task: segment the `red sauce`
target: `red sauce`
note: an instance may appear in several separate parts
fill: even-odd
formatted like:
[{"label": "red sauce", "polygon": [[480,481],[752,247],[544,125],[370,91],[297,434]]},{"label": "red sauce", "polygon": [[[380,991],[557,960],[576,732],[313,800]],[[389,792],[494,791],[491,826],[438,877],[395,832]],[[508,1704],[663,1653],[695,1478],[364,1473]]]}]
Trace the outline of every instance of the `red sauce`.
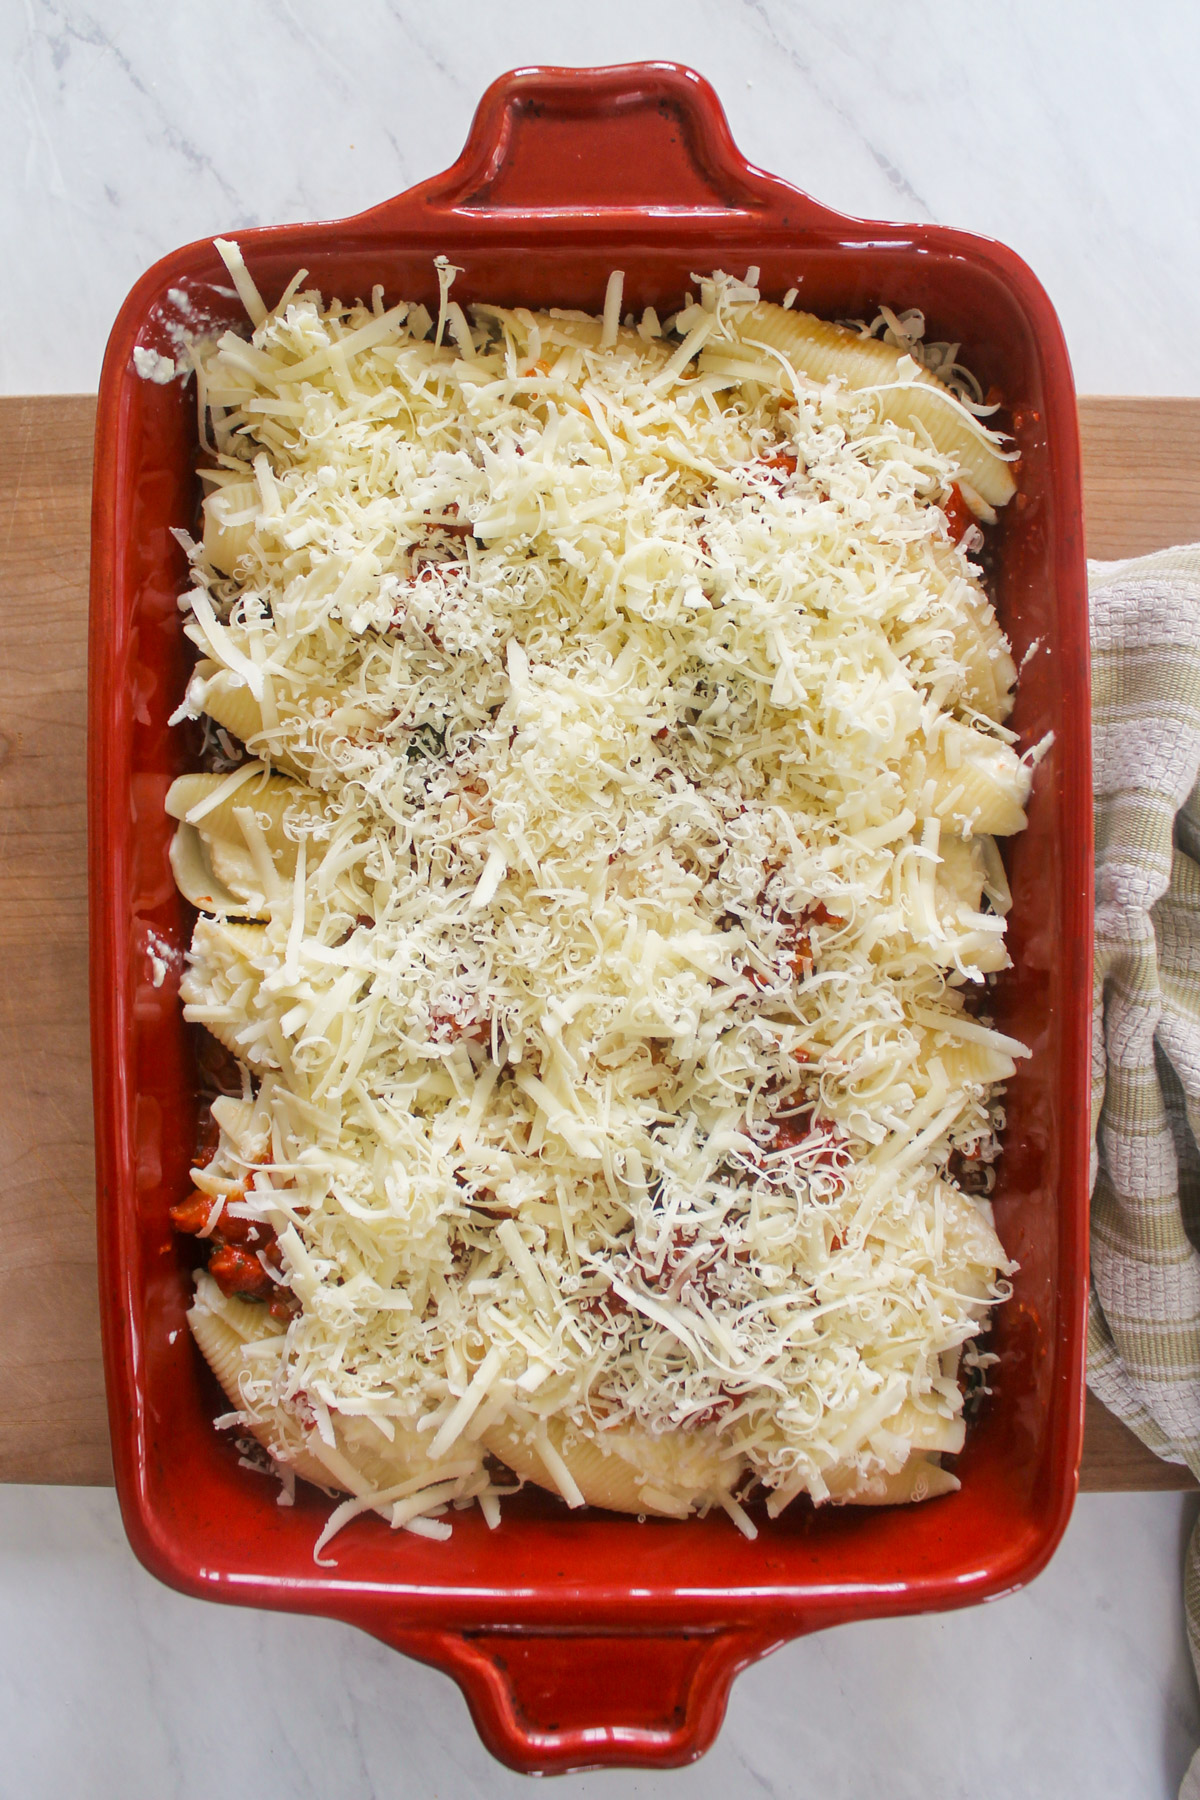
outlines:
[{"label": "red sauce", "polygon": [[946,517],[950,535],[956,544],[961,541],[975,521],[973,513],[965,500],[957,483],[951,485],[949,496],[942,503],[942,509]]},{"label": "red sauce", "polygon": [[230,1216],[228,1206],[223,1211],[214,1233],[223,1243],[247,1247],[254,1250],[270,1248],[276,1241],[276,1234],[273,1227],[264,1222],[238,1216]]},{"label": "red sauce", "polygon": [[775,1148],[781,1149],[793,1148],[806,1142],[810,1135],[812,1127],[812,1107],[804,1107],[788,1115],[779,1117],[773,1121],[775,1136]]},{"label": "red sauce", "polygon": [[356,915],[355,924],[351,926],[336,940],[335,947],[339,947],[347,943],[357,929],[374,928],[375,922],[373,917],[364,914]]},{"label": "red sauce", "polygon": [[660,1268],[655,1269],[644,1262],[639,1254],[637,1258],[645,1285],[670,1299],[677,1299],[693,1286],[710,1305],[715,1297],[711,1285],[720,1256],[720,1248],[703,1243],[684,1228],[677,1225],[673,1230]]},{"label": "red sauce", "polygon": [[594,1318],[601,1318],[606,1312],[614,1322],[619,1316],[631,1314],[632,1310],[623,1296],[614,1289],[609,1288],[605,1293],[586,1296],[578,1303],[581,1311]]},{"label": "red sauce", "polygon": [[767,470],[789,476],[795,474],[798,464],[796,453],[782,451],[759,459],[758,466]]},{"label": "red sauce", "polygon": [[424,523],[428,533],[441,532],[452,536],[465,537],[472,536],[474,532],[473,521],[461,519],[461,510],[457,503],[453,501],[449,503],[444,517],[426,519]]},{"label": "red sauce", "polygon": [[796,923],[788,928],[785,939],[787,954],[786,959],[797,982],[805,979],[813,970],[811,936]]},{"label": "red sauce", "polygon": [[802,917],[807,922],[823,926],[827,925],[842,926],[845,922],[845,918],[830,912],[823,901],[817,901],[805,906]]},{"label": "red sauce", "polygon": [[276,1285],[253,1253],[234,1245],[221,1245],[209,1258],[208,1270],[227,1297],[264,1299],[273,1293]]},{"label": "red sauce", "polygon": [[196,1191],[185,1200],[169,1208],[169,1215],[174,1229],[182,1234],[196,1235],[204,1229],[214,1202],[207,1196]]},{"label": "red sauce", "polygon": [[[271,1251],[278,1237],[270,1223],[229,1214],[229,1203],[245,1200],[244,1190],[237,1189],[228,1198],[209,1240],[208,1270],[226,1295],[257,1299],[270,1299],[273,1317],[290,1317],[295,1305],[289,1290],[283,1287],[264,1269],[257,1253]],[[210,1197],[196,1190],[189,1197],[168,1209],[174,1229],[184,1235],[197,1235],[205,1229],[214,1203]]]},{"label": "red sauce", "polygon": [[433,1007],[430,1014],[435,1040],[439,1042],[454,1042],[463,1039],[485,1045],[491,1042],[491,1021],[486,1018],[468,1018],[456,1013]]},{"label": "red sauce", "polygon": [[807,1106],[773,1120],[775,1136],[773,1148],[778,1151],[801,1147],[816,1154],[814,1160],[817,1167],[836,1171],[843,1167],[848,1160],[849,1153],[835,1126],[826,1122],[813,1127],[813,1107]]},{"label": "red sauce", "polygon": [[205,1106],[202,1117],[197,1126],[196,1145],[191,1167],[199,1169],[205,1167],[214,1159],[219,1143],[219,1132],[208,1108]]}]

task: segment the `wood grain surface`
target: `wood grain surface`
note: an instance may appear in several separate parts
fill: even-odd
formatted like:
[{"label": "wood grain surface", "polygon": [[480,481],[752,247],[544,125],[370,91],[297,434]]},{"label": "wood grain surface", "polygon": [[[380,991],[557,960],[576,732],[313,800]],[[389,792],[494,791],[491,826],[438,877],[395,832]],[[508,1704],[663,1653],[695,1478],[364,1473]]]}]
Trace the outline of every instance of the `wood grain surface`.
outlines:
[{"label": "wood grain surface", "polygon": [[[0,1068],[0,1394],[0,1481],[99,1484],[111,1481],[100,1354],[94,1238],[94,1192],[87,1014],[85,765],[87,580],[93,397],[0,398]],[[1117,558],[1200,538],[1200,400],[1084,398],[1080,405],[1088,550],[1093,557]],[[1192,1487],[1189,1472],[1160,1462],[1089,1395],[1082,1487],[1097,1490]]]}]

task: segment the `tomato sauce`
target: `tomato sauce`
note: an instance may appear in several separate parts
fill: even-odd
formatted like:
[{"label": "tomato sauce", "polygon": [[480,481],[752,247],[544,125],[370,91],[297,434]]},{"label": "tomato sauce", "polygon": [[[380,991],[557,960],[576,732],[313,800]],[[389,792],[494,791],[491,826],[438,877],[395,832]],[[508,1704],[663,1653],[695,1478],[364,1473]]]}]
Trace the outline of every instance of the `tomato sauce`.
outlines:
[{"label": "tomato sauce", "polygon": [[970,528],[976,522],[974,516],[964,497],[958,484],[952,483],[948,497],[942,503],[942,510],[946,517],[950,535],[955,543],[960,543]]},{"label": "tomato sauce", "polygon": [[[238,1188],[229,1195],[208,1241],[211,1247],[206,1268],[226,1296],[271,1301],[272,1316],[288,1318],[294,1309],[292,1293],[265,1269],[258,1253],[270,1253],[278,1239],[270,1223],[229,1214],[229,1204],[244,1201],[244,1190]],[[197,1190],[168,1210],[172,1225],[179,1234],[197,1236],[205,1229],[215,1203],[211,1197]]]},{"label": "tomato sauce", "polygon": [[251,1299],[265,1299],[272,1294],[276,1285],[253,1253],[237,1246],[224,1244],[214,1250],[210,1256],[208,1266],[209,1272],[227,1297],[237,1297]]}]

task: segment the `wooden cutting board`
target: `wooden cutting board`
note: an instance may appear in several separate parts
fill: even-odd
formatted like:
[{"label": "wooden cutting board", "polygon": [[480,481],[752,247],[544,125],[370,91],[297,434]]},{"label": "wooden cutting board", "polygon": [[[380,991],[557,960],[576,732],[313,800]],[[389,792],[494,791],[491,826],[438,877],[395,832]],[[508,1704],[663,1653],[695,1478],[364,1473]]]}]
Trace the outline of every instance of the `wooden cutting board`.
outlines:
[{"label": "wooden cutting board", "polygon": [[[111,1480],[98,1328],[88,1030],[85,828],[86,618],[93,397],[0,398],[0,1069],[0,1169],[0,1481],[105,1485]],[[1200,400],[1085,398],[1080,402],[1088,547],[1093,557],[1117,558],[1200,538]],[[1195,1485],[1187,1472],[1159,1462],[1089,1396],[1082,1484],[1085,1489],[1173,1488]]]}]

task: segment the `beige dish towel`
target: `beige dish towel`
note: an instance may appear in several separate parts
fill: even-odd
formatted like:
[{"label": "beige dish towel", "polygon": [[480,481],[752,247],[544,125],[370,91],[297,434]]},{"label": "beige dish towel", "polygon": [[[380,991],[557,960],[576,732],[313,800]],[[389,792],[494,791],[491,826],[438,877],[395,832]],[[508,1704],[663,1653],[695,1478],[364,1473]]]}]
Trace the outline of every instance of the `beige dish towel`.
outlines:
[{"label": "beige dish towel", "polygon": [[[1200,1469],[1200,994],[1200,544],[1121,562],[1090,564],[1096,850],[1095,974],[1093,1020],[1093,1176],[1088,1382],[1095,1394],[1162,1458]],[[1200,1675],[1200,1524],[1189,1546],[1184,1592],[1190,1647]],[[1180,1800],[1200,1800],[1199,1750],[1180,1789]]]}]

